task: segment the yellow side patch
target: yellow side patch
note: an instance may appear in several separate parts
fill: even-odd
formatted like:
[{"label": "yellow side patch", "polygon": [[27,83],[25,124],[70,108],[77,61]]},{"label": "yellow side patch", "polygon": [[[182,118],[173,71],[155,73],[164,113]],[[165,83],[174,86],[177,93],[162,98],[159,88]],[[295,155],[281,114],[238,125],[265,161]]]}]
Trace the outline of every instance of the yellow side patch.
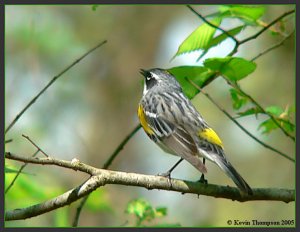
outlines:
[{"label": "yellow side patch", "polygon": [[207,128],[203,130],[200,130],[198,135],[202,138],[213,144],[219,145],[219,146],[223,147],[222,141],[221,140],[213,129],[209,128]]},{"label": "yellow side patch", "polygon": [[154,134],[153,130],[149,127],[147,122],[146,121],[145,114],[143,109],[141,105],[139,105],[138,110],[138,117],[142,126],[146,133],[150,134],[150,135]]}]

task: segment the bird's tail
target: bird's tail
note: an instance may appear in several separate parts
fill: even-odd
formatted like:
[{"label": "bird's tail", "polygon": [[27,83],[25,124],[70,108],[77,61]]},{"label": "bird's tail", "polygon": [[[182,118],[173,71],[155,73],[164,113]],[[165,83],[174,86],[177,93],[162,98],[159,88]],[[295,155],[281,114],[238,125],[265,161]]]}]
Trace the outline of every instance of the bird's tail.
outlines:
[{"label": "bird's tail", "polygon": [[247,183],[235,169],[231,164],[231,163],[224,159],[217,159],[215,160],[218,166],[230,177],[240,190],[250,195],[253,195],[253,192],[251,188]]}]

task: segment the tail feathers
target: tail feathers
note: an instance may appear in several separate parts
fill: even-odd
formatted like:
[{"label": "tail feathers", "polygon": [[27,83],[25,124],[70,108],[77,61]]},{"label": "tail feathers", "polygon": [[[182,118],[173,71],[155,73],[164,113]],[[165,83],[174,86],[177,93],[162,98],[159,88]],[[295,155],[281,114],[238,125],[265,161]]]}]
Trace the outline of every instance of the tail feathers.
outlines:
[{"label": "tail feathers", "polygon": [[231,164],[231,163],[223,159],[216,159],[216,162],[219,167],[230,177],[240,190],[250,195],[253,195],[253,192],[251,188],[247,183],[235,169]]}]

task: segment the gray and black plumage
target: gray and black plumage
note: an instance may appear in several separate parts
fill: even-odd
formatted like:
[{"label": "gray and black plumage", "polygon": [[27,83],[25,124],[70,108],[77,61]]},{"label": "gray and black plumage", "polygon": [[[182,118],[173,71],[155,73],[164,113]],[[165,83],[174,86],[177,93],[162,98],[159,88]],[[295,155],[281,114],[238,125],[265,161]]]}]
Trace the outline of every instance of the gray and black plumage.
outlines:
[{"label": "gray and black plumage", "polygon": [[156,68],[149,70],[141,70],[141,74],[145,77],[143,96],[139,104],[138,115],[142,126],[147,135],[166,152],[178,156],[187,161],[203,174],[207,172],[207,168],[200,159],[203,158],[210,160],[219,166],[233,181],[241,191],[249,194],[253,194],[251,188],[241,176],[234,168],[228,160],[225,155],[222,142],[214,130],[211,129],[183,92],[181,86],[171,74],[165,70]]}]

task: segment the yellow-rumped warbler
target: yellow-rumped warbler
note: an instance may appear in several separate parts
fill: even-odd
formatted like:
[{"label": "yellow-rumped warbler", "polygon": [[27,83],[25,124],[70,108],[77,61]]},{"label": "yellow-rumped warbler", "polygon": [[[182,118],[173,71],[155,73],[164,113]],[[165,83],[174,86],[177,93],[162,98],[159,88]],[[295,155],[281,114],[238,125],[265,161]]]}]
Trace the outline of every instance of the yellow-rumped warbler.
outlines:
[{"label": "yellow-rumped warbler", "polygon": [[[181,159],[164,175],[169,177],[172,170],[184,159],[202,173],[201,180],[204,176],[202,175],[207,172],[205,165],[205,158],[217,164],[233,181],[241,191],[253,195],[252,191],[250,187],[237,171],[234,168],[225,156],[222,142],[214,130],[210,128],[188,98],[184,94],[180,85],[175,78],[166,70],[155,68],[156,69],[146,70],[141,69],[141,73],[145,78],[143,96],[139,104],[138,111],[138,115],[141,125],[148,136],[166,152],[181,157]],[[201,160],[203,157],[203,163]]]}]

